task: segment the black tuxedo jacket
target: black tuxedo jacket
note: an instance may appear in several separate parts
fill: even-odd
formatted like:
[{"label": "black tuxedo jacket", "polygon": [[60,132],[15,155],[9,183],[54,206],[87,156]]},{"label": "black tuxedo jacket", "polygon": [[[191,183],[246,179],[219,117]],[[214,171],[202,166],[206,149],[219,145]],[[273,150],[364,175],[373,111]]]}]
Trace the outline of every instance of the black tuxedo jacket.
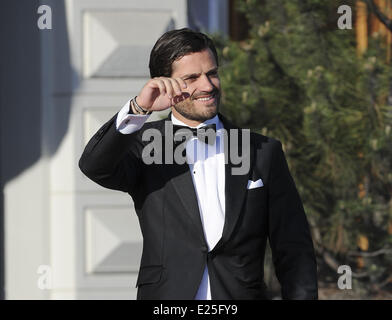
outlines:
[{"label": "black tuxedo jacket", "polygon": [[[188,164],[145,164],[142,159],[142,149],[148,142],[142,142],[142,133],[150,127],[160,131],[165,141],[165,123],[168,119],[146,123],[139,131],[125,136],[115,129],[116,115],[102,126],[87,144],[79,162],[80,169],[89,178],[104,187],[128,192],[133,200],[143,236],[143,251],[137,283],[138,290],[137,299],[194,299],[207,263],[209,273],[212,299],[264,299],[268,298],[263,276],[265,247],[268,238],[272,251],[275,271],[282,288],[282,298],[287,299],[317,299],[317,269],[312,240],[301,200],[289,171],[280,141],[259,134],[251,133],[250,171],[243,175],[232,175],[231,169],[234,165],[230,161],[226,164],[225,191],[226,211],[222,237],[212,251],[208,252],[201,221],[196,194]],[[264,183],[262,187],[247,190],[248,180],[256,181],[260,177]],[[239,129],[218,114],[226,130]]]}]

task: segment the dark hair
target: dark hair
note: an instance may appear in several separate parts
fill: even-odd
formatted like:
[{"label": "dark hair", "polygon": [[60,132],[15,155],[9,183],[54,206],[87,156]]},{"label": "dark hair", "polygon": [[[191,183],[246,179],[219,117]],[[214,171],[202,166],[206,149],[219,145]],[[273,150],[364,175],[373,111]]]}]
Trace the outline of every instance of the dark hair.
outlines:
[{"label": "dark hair", "polygon": [[202,33],[194,31],[188,28],[182,28],[184,29],[172,30],[164,33],[156,42],[150,54],[149,68],[151,78],[163,76],[166,77],[170,77],[172,72],[172,63],[176,60],[190,53],[199,52],[209,48],[212,52],[218,66],[218,58],[216,49],[212,41],[209,37]]}]

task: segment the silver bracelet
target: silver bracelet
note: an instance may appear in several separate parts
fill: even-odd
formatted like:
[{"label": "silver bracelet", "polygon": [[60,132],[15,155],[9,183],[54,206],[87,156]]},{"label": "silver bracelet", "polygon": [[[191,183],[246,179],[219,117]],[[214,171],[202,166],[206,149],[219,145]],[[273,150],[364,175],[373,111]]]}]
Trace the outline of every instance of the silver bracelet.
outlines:
[{"label": "silver bracelet", "polygon": [[130,101],[133,101],[133,103],[136,109],[140,112],[146,114],[150,114],[151,112],[152,111],[145,110],[137,104],[136,100],[137,96],[136,96]]}]

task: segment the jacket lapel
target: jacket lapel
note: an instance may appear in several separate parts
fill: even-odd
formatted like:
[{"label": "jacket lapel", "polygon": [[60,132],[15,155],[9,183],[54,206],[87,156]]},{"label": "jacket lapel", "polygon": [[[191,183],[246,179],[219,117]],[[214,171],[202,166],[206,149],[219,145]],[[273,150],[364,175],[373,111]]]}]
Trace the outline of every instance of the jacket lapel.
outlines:
[{"label": "jacket lapel", "polygon": [[202,243],[206,245],[200,214],[197,198],[194,186],[188,164],[182,164],[184,165],[173,164],[168,166],[168,170],[166,174],[168,174],[172,177],[170,181],[174,188],[182,204],[185,209],[185,214],[187,214],[194,225]]},{"label": "jacket lapel", "polygon": [[[177,194],[185,210],[185,214],[187,214],[194,225],[199,236],[202,244],[206,245],[206,242],[202,225],[197,197],[189,167],[187,163],[182,164],[178,164],[173,161],[175,163],[168,165],[164,166],[165,169],[163,173],[169,180]],[[171,111],[165,121],[169,121],[172,126],[171,120]],[[163,133],[164,139],[173,139],[173,137],[167,137],[163,128]]]},{"label": "jacket lapel", "polygon": [[[243,150],[242,141],[241,129],[232,124],[220,114],[218,114],[227,132],[228,137],[227,141],[228,145],[225,148],[227,162],[225,165],[225,220],[222,237],[214,248],[215,251],[224,245],[229,239],[241,214],[245,198],[249,176],[249,172],[242,175],[233,175],[232,170],[234,167],[242,165],[236,165],[232,163],[230,155],[230,140],[231,142],[230,134],[230,130],[238,130],[238,141],[239,145],[237,150],[232,151],[237,152]],[[254,149],[251,144],[250,148],[250,152],[243,156],[249,157],[250,169],[253,165]]]}]

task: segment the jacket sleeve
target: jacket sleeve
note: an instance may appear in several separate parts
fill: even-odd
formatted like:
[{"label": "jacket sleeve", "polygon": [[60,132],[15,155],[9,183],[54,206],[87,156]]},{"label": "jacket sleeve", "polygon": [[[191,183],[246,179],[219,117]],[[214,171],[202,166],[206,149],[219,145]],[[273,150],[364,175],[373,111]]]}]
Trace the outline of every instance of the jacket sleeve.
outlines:
[{"label": "jacket sleeve", "polygon": [[90,140],[84,150],[79,161],[79,166],[82,172],[89,178],[100,185],[104,187],[131,193],[138,184],[141,162],[138,156],[138,131],[127,135],[118,132],[116,128],[116,122],[117,114],[102,126]]},{"label": "jacket sleeve", "polygon": [[268,217],[269,221],[269,238],[276,275],[281,285],[282,295],[283,299],[318,299],[317,268],[315,255],[309,227],[300,197],[288,167],[282,148],[281,142],[276,140],[275,146],[272,149],[271,169],[269,179],[269,213]]}]

